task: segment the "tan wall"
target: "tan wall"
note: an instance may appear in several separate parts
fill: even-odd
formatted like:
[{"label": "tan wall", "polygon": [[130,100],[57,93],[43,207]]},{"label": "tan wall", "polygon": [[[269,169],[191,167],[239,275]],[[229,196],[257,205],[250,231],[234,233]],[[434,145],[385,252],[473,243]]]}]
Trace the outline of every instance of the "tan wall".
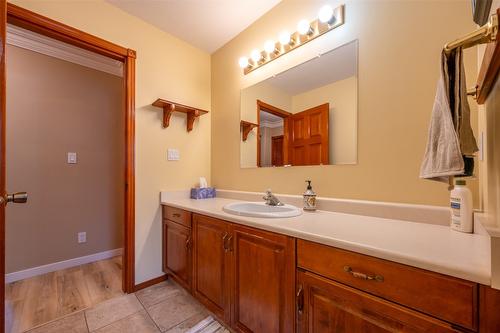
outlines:
[{"label": "tan wall", "polygon": [[[22,190],[30,193],[27,205],[11,205],[6,211],[6,269],[7,273],[123,247],[123,172],[124,166],[123,119],[123,79],[115,76],[9,45],[6,52],[7,60],[7,185],[10,190]],[[67,164],[67,152],[77,152],[78,164]],[[77,234],[81,231],[87,231],[87,243],[77,244]]]},{"label": "tan wall", "polygon": [[357,78],[353,75],[352,77],[341,80],[292,97],[292,113],[297,113],[316,106],[323,103],[329,103],[329,152],[330,164],[355,164],[357,161]]},{"label": "tan wall", "polygon": [[[447,185],[419,179],[419,170],[426,143],[427,133],[439,71],[440,52],[444,44],[474,29],[469,1],[329,1],[333,4],[346,3],[346,24],[341,27],[245,76],[237,63],[240,56],[249,54],[254,47],[261,47],[264,40],[275,37],[283,28],[294,32],[296,23],[300,18],[314,18],[324,0],[304,1],[285,0],[212,55],[212,181],[219,188],[258,191],[270,188],[279,193],[303,193],[305,179],[312,179],[316,192],[321,196],[441,205],[446,205],[449,198]],[[241,169],[239,165],[239,113],[239,90],[329,50],[356,39],[359,39],[359,56],[358,165],[314,166],[286,168]],[[473,84],[477,75],[476,50],[467,50],[465,59],[469,84]],[[472,103],[472,113],[476,114],[476,106]]]},{"label": "tan wall", "polygon": [[[120,45],[137,51],[136,72],[136,256],[136,284],[163,274],[161,268],[161,212],[159,202],[159,190],[186,189],[195,184],[200,176],[205,176],[210,180],[210,144],[211,112],[196,121],[192,132],[186,133],[186,118],[176,115],[172,116],[169,129],[161,129],[161,111],[150,106],[153,101],[159,97],[210,110],[210,55],[148,24],[101,0],[84,1],[14,0],[13,3]],[[166,162],[166,148],[179,148],[181,160],[176,162]]]}]

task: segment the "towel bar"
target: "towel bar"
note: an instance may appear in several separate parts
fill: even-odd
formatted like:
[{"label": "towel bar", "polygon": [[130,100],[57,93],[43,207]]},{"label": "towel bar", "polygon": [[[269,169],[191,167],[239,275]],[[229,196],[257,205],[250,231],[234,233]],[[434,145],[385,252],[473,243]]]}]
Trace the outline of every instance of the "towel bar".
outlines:
[{"label": "towel bar", "polygon": [[498,14],[492,14],[488,23],[487,23],[478,29],[454,41],[447,43],[444,47],[444,52],[449,53],[454,49],[459,47],[466,48],[474,46],[480,44],[485,43],[492,42],[496,40],[499,26],[498,19]]}]

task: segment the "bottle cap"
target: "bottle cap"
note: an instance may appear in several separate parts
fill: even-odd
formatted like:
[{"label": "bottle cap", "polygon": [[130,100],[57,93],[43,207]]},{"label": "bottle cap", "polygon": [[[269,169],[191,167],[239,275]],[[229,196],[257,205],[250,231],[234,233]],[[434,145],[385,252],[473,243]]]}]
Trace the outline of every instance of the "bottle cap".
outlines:
[{"label": "bottle cap", "polygon": [[462,186],[466,185],[466,181],[462,179],[459,179],[455,181],[455,184],[458,185],[462,185]]}]

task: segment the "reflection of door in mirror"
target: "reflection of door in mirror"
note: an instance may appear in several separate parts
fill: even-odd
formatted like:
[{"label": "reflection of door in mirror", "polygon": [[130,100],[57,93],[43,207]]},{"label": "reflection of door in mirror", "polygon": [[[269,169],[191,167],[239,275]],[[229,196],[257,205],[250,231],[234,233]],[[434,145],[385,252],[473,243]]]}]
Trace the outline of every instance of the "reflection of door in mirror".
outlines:
[{"label": "reflection of door in mirror", "polygon": [[283,166],[284,164],[283,153],[284,155],[283,144],[283,140],[284,136],[282,135],[278,135],[280,136],[273,136],[272,139],[271,153],[272,155],[272,165],[275,166]]},{"label": "reflection of door in mirror", "polygon": [[290,118],[291,123],[289,136],[290,140],[290,165],[310,165],[329,164],[329,102],[298,113],[293,114]]}]

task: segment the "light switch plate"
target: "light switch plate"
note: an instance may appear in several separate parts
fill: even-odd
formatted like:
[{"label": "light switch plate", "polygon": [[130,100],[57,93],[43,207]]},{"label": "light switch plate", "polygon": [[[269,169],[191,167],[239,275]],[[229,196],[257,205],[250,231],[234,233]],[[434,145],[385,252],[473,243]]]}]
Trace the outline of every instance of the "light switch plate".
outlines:
[{"label": "light switch plate", "polygon": [[77,164],[77,153],[75,152],[68,152],[67,155],[67,163],[70,164]]},{"label": "light switch plate", "polygon": [[180,153],[178,149],[170,148],[167,151],[167,160],[170,161],[176,161],[180,160]]}]

